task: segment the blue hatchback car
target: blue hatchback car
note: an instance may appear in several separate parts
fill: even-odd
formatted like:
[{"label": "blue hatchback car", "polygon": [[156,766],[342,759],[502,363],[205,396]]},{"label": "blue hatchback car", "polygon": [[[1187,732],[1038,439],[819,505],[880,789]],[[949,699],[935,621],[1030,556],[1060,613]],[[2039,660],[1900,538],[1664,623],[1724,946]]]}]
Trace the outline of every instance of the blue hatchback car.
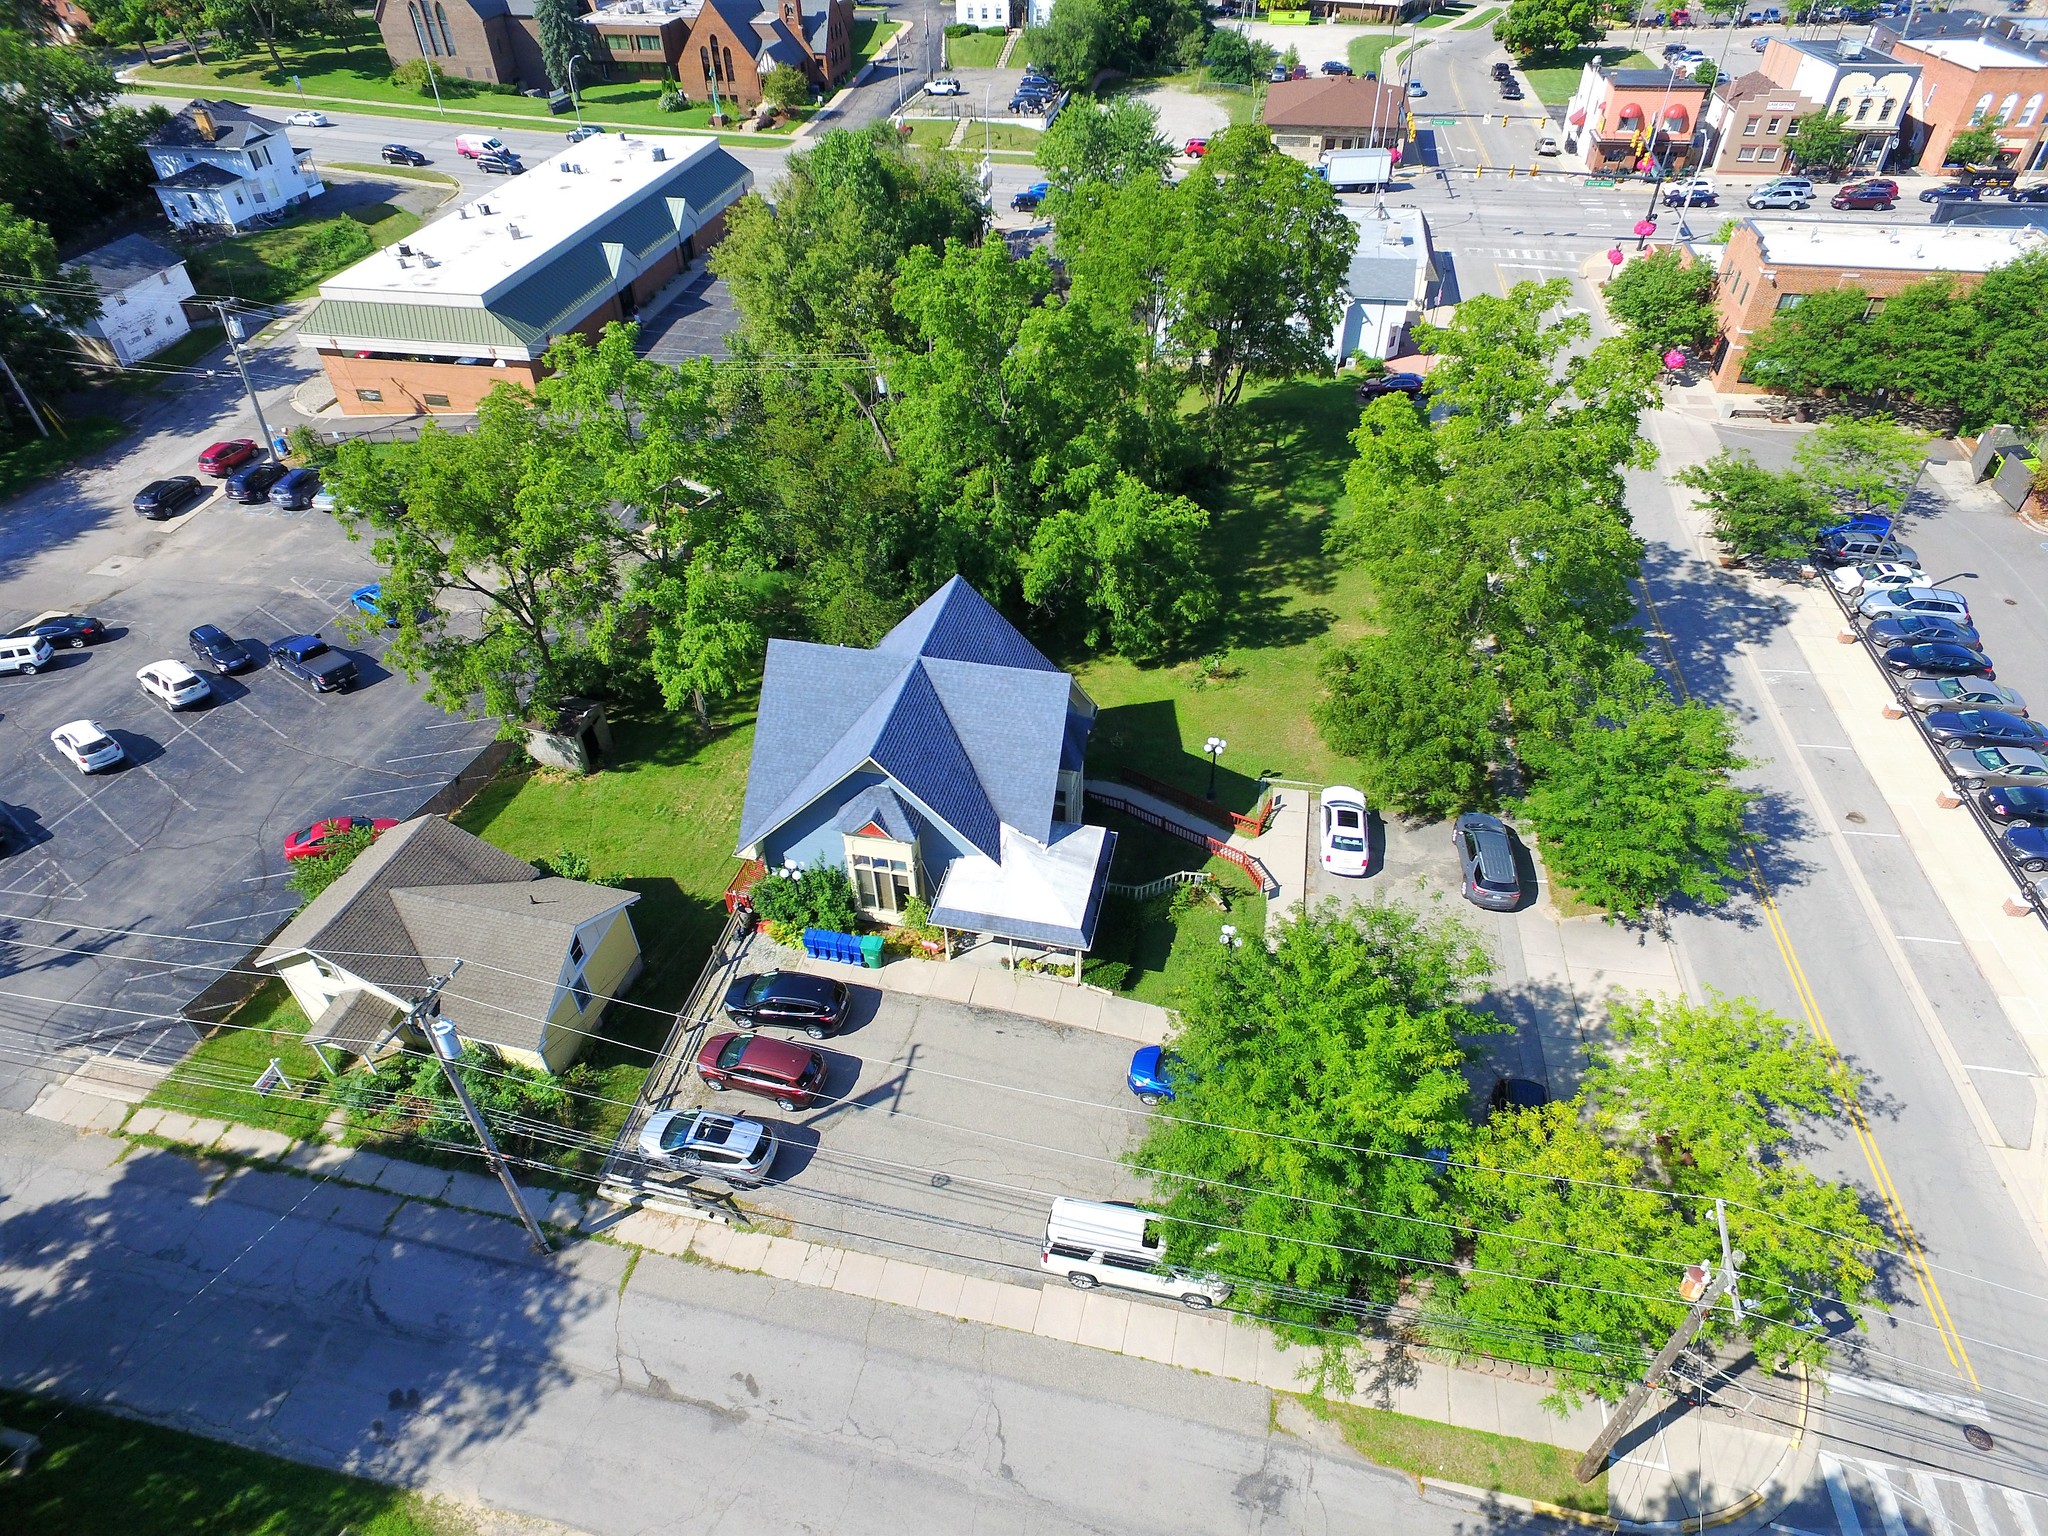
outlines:
[{"label": "blue hatchback car", "polygon": [[1181,1065],[1178,1058],[1160,1046],[1149,1045],[1140,1048],[1133,1054],[1127,1075],[1128,1088],[1145,1104],[1151,1106],[1174,1100],[1173,1079]]},{"label": "blue hatchback car", "polygon": [[314,496],[320,489],[320,475],[316,468],[299,468],[292,470],[277,481],[271,490],[269,499],[273,505],[289,510],[303,510],[310,507]]}]

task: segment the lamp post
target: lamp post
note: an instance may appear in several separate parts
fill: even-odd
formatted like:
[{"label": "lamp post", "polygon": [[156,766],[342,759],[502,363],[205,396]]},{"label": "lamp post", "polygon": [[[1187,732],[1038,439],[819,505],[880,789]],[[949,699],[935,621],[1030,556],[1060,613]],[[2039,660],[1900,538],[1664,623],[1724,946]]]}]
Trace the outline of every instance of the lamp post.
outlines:
[{"label": "lamp post", "polygon": [[584,126],[580,111],[580,102],[576,89],[576,66],[584,60],[580,54],[572,54],[569,62],[568,73],[569,90],[579,130]]},{"label": "lamp post", "polygon": [[1209,736],[1203,749],[1210,759],[1211,767],[1206,795],[1209,800],[1216,800],[1216,789],[1217,760],[1227,747],[1227,742],[1222,738],[1215,736]]},{"label": "lamp post", "polygon": [[1978,573],[1964,570],[1956,572],[1933,581],[1930,585],[1937,588],[1945,587],[1952,581],[1960,579],[1978,579]]}]

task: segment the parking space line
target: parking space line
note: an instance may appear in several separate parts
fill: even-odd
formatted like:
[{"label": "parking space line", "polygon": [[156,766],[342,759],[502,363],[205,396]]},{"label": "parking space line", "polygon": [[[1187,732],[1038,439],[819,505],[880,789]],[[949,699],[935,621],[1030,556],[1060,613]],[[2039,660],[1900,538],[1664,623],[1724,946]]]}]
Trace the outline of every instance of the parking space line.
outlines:
[{"label": "parking space line", "polygon": [[81,809],[89,807],[96,811],[125,840],[129,842],[132,850],[140,852],[142,845],[134,839],[101,807],[96,804],[97,793],[88,794],[68,776],[53,766],[46,763],[50,770],[72,787],[80,795],[82,803],[45,824],[45,830],[50,831]]},{"label": "parking space line", "polygon": [[243,773],[242,769],[229,758],[197,734],[197,721],[183,728],[173,740],[189,738],[194,742],[212,753],[239,775]]},{"label": "parking space line", "polygon": [[1918,942],[1959,946],[1964,942],[1959,939],[1941,938],[1900,934],[1893,937],[1908,942]]},{"label": "parking space line", "polygon": [[456,749],[446,749],[430,752],[402,756],[384,760],[385,765],[449,755],[457,755],[472,754],[478,750],[475,746]]},{"label": "parking space line", "polygon": [[415,792],[420,789],[428,787],[427,782],[422,782],[389,789],[365,792],[343,797],[344,802],[367,798],[374,798],[398,793]]},{"label": "parking space line", "polygon": [[292,630],[291,622],[279,616],[262,604],[257,604],[257,611],[261,612],[286,629],[289,633],[299,633],[302,631]]},{"label": "parking space line", "polygon": [[296,906],[265,912],[248,914],[230,918],[188,925],[185,931],[196,931],[217,926],[224,926],[298,911],[300,907]]},{"label": "parking space line", "polygon": [[460,719],[433,724],[422,727],[426,730],[439,730],[455,728],[470,725],[480,725],[496,722],[500,717],[492,716],[473,719]]},{"label": "parking space line", "polygon": [[275,879],[284,878],[291,872],[287,870],[253,877],[246,877],[241,883],[260,883]]},{"label": "parking space line", "polygon": [[238,699],[233,701],[236,707],[240,708],[252,718],[285,741],[290,742],[290,737],[278,728],[269,722],[248,706],[244,700]]},{"label": "parking space line", "polygon": [[1843,835],[1898,839],[1903,835],[1895,832],[1873,831],[1846,827],[1839,829]]},{"label": "parking space line", "polygon": [[1963,1070],[1967,1072],[1982,1072],[2031,1078],[2037,1075],[2034,1071],[2026,1069],[2016,1069],[1974,1064],[1965,1064]]},{"label": "parking space line", "polygon": [[188,810],[196,813],[197,809],[164,780],[145,764],[137,764],[141,771],[150,777],[162,787],[176,800]]}]

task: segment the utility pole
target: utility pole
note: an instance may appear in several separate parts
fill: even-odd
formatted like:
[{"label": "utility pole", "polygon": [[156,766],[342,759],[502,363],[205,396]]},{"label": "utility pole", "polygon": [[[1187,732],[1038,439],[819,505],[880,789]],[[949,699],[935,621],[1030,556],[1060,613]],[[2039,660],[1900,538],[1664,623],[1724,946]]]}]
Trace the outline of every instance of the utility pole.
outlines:
[{"label": "utility pole", "polygon": [[237,325],[240,315],[230,315],[227,301],[215,301],[211,306],[221,318],[233,357],[260,429],[263,452],[269,456],[275,456],[274,444],[256,392],[250,379],[240,347]]},{"label": "utility pole", "polygon": [[463,963],[458,957],[446,975],[432,978],[426,991],[408,1010],[408,1022],[423,1030],[445,1076],[485,1154],[499,1178],[537,1253],[548,1254],[552,1248],[524,1202],[523,1194],[502,1151],[498,1147],[458,1072],[462,1046],[453,1022],[436,1017],[439,993]]},{"label": "utility pole", "polygon": [[[1616,1410],[1575,1467],[1575,1476],[1580,1483],[1590,1483],[1605,1467],[1609,1454],[1696,1334],[1722,1296],[1733,1291],[1743,1255],[1735,1250],[1699,1293],[1688,1314],[1667,1343],[1651,1363],[1643,1381],[1637,1384]],[[1697,1267],[1688,1270],[1688,1279],[1705,1274]]]},{"label": "utility pole", "polygon": [[49,428],[38,412],[4,356],[0,356],[0,370],[4,372],[17,397],[44,439],[48,439],[50,435]]}]

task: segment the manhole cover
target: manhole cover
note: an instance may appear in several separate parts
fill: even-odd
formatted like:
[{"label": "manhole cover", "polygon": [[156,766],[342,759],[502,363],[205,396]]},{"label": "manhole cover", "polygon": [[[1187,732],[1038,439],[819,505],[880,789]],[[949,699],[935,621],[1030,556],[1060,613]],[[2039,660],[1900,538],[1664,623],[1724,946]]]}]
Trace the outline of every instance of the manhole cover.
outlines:
[{"label": "manhole cover", "polygon": [[2003,600],[2004,604],[2010,606],[2017,606],[2017,600],[2008,597]]},{"label": "manhole cover", "polygon": [[934,1173],[930,1180],[931,1186],[935,1188],[945,1188],[951,1183],[950,1176],[943,1173]]},{"label": "manhole cover", "polygon": [[1861,824],[1867,821],[1866,814],[1853,810],[1845,814],[1844,820],[1852,823]]},{"label": "manhole cover", "polygon": [[1964,1438],[1974,1448],[1980,1451],[1989,1451],[1995,1448],[1995,1440],[1988,1431],[1978,1426],[1971,1425],[1964,1428]]}]

